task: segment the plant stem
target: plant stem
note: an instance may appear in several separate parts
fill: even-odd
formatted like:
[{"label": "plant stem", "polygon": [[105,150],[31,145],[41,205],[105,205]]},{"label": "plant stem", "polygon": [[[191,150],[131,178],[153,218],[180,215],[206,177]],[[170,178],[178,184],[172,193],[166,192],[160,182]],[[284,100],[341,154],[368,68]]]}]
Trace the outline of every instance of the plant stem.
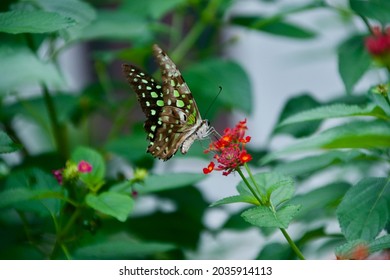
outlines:
[{"label": "plant stem", "polygon": [[43,94],[44,100],[48,113],[52,129],[54,136],[56,147],[59,153],[65,158],[67,158],[68,154],[68,149],[65,134],[65,130],[61,126],[58,120],[57,112],[52,98],[49,92],[49,91],[45,85],[43,85]]},{"label": "plant stem", "polygon": [[[282,233],[292,249],[295,252],[299,259],[304,260],[305,260],[304,256],[294,242],[290,237],[286,230],[283,228],[279,228]],[[245,177],[240,168],[235,169],[239,174],[243,180],[244,182],[248,187],[251,192],[255,197],[258,201],[260,205],[264,206],[264,203],[254,190],[248,181]],[[251,179],[257,187],[257,183],[256,183],[252,174],[246,163],[245,167]],[[275,212],[275,210],[272,205],[266,206],[271,209],[271,211]]]},{"label": "plant stem", "polygon": [[292,239],[290,237],[287,232],[284,228],[279,228],[282,233],[288,242],[290,246],[299,258],[299,259],[304,260],[305,260],[304,256],[303,255]]},{"label": "plant stem", "polygon": [[239,174],[245,183],[248,187],[251,192],[255,197],[258,201],[260,206],[261,205],[264,205],[261,198],[258,195],[254,190],[250,184],[245,177],[240,168],[237,168],[236,170]]}]

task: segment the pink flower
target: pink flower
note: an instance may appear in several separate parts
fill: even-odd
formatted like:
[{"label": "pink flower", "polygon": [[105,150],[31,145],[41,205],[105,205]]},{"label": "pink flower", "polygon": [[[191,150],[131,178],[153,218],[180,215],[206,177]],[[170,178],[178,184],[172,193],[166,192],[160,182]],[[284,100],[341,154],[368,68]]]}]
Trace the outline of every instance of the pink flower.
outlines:
[{"label": "pink flower", "polygon": [[365,46],[367,50],[371,55],[376,56],[383,56],[387,54],[390,54],[390,27],[385,30],[381,30],[381,28],[377,26],[376,26],[374,27],[373,28],[373,35],[365,39]]},{"label": "pink flower", "polygon": [[60,169],[51,171],[53,172],[52,173],[59,184],[62,185],[63,181],[63,168]]},{"label": "pink flower", "polygon": [[88,173],[92,171],[92,165],[86,161],[83,160],[78,163],[78,171],[81,173]]}]

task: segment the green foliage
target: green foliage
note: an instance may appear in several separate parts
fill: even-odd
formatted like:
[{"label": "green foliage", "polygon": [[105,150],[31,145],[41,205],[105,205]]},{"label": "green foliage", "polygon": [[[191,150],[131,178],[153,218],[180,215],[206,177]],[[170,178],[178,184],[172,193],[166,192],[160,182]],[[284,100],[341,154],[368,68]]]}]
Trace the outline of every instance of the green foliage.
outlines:
[{"label": "green foliage", "polygon": [[[313,0],[301,5],[267,2],[273,13],[232,14],[230,8],[239,1],[120,1],[113,6],[111,1],[54,0],[7,0],[0,4],[0,201],[0,259],[184,259],[201,248],[202,237],[205,233],[228,230],[241,232],[256,227],[265,240],[256,259],[283,259],[304,258],[301,252],[332,251],[339,258],[363,258],[390,248],[389,225],[390,101],[388,56],[369,54],[366,40],[376,22],[385,27],[390,23],[390,3],[386,0],[350,0],[348,9],[332,6],[326,1]],[[152,61],[151,45],[157,43],[167,52],[181,71],[193,94],[202,115],[218,125],[224,124],[226,113],[238,111],[246,115],[256,113],[250,77],[238,62],[220,57],[225,45],[233,44],[237,38],[221,38],[220,33],[233,26],[266,36],[277,36],[282,43],[291,40],[302,45],[318,37],[314,29],[303,22],[297,24],[293,19],[305,12],[315,12],[321,10],[341,15],[350,33],[340,40],[334,54],[338,61],[338,72],[346,92],[329,100],[324,96],[320,101],[310,92],[300,93],[286,100],[270,137],[270,142],[281,135],[293,137],[286,146],[277,148],[247,146],[254,160],[235,170],[242,179],[237,185],[237,193],[210,203],[215,207],[233,203],[245,204],[245,208],[230,214],[218,230],[205,223],[210,204],[202,190],[195,186],[205,178],[197,164],[191,172],[175,172],[170,169],[178,162],[184,166],[189,158],[210,159],[210,154],[203,154],[204,147],[194,144],[185,156],[177,154],[171,162],[156,165],[153,157],[145,152],[147,141],[142,125],[144,118],[140,112],[136,97],[126,83],[118,65],[125,62],[133,63],[154,76],[159,71]],[[73,85],[65,61],[83,61],[89,73],[81,88]],[[72,56],[73,47],[86,46],[81,57]],[[273,243],[273,236],[282,233],[288,242]],[[327,224],[339,223],[340,231],[328,232]],[[289,237],[287,231],[295,221],[294,228],[294,241]],[[354,27],[358,20],[366,26],[365,31]],[[370,85],[357,86],[364,76]],[[250,164],[256,165],[260,172],[251,173]],[[372,82],[372,76],[380,77],[382,83]],[[380,75],[365,75],[380,69]],[[223,92],[210,104],[221,88]]]}]

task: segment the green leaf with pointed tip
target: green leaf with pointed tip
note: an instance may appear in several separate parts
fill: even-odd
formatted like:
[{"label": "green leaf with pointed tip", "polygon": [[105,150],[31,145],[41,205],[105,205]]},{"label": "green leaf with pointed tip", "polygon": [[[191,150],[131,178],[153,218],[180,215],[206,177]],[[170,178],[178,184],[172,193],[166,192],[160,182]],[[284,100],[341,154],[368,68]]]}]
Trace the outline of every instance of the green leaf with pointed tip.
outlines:
[{"label": "green leaf with pointed tip", "polygon": [[381,108],[374,104],[368,104],[364,107],[356,105],[338,104],[332,104],[334,105],[324,106],[316,108],[296,114],[284,120],[279,126],[283,126],[296,123],[308,121],[337,118],[356,116],[370,116],[386,120],[390,120],[390,116],[387,116]]},{"label": "green leaf with pointed tip", "polygon": [[389,179],[383,178],[364,178],[347,192],[340,204],[337,210],[337,214],[342,232],[348,241],[359,239],[369,241],[373,240],[378,235],[380,231],[384,229],[390,218],[390,183]]},{"label": "green leaf with pointed tip", "polygon": [[369,243],[370,252],[376,252],[381,250],[388,249],[390,248],[390,235],[388,234],[383,236],[382,236]]},{"label": "green leaf with pointed tip", "polygon": [[193,185],[206,178],[203,174],[193,173],[170,173],[172,174],[155,175],[151,175],[146,178],[141,186],[136,189],[140,194],[153,193],[161,191],[169,190]]},{"label": "green leaf with pointed tip", "polygon": [[246,221],[256,226],[261,227],[270,227],[283,228],[287,228],[292,219],[296,216],[300,209],[301,205],[287,205],[274,212],[268,207],[264,206],[259,206],[251,208],[243,212],[241,215]]},{"label": "green leaf with pointed tip", "polygon": [[226,204],[242,202],[244,203],[248,203],[257,205],[259,204],[257,200],[252,196],[246,195],[237,195],[235,196],[230,196],[219,200],[211,204],[210,207],[214,207]]},{"label": "green leaf with pointed tip", "polygon": [[371,63],[371,58],[368,53],[365,49],[363,36],[358,35],[350,38],[348,40],[341,44],[338,50],[338,67],[339,73],[342,79],[347,92],[347,93],[351,93],[355,85],[360,79],[363,75],[368,69]]},{"label": "green leaf with pointed tip", "polygon": [[134,204],[134,200],[128,195],[112,192],[103,192],[103,193],[96,195],[90,193],[86,197],[86,201],[87,205],[96,210],[107,215],[112,216],[122,222],[126,221],[127,217],[131,212],[133,208]]},{"label": "green leaf with pointed tip", "polygon": [[390,2],[387,0],[350,0],[350,6],[357,14],[362,15],[369,18],[374,19],[379,21],[384,25],[389,23],[390,15]]},{"label": "green leaf with pointed tip", "polygon": [[374,121],[357,121],[344,124],[331,128],[313,136],[300,140],[293,144],[287,147],[269,154],[262,159],[262,165],[268,162],[284,156],[299,152],[321,149],[357,148],[369,149],[376,148],[383,148],[390,147],[390,126],[389,122],[378,120]]},{"label": "green leaf with pointed tip", "polygon": [[236,16],[230,21],[234,24],[242,26],[259,31],[270,33],[276,35],[283,36],[296,39],[312,39],[317,35],[312,31],[294,24],[285,22],[282,18],[275,18],[271,20],[267,17],[261,16]]},{"label": "green leaf with pointed tip", "polygon": [[21,145],[15,143],[4,131],[0,131],[0,154],[5,153],[9,153],[14,152],[20,149],[21,149]]},{"label": "green leaf with pointed tip", "polygon": [[[265,173],[259,173],[254,175],[253,177],[256,183],[255,191],[259,197],[266,195],[270,200],[273,206],[276,207],[284,202],[288,201],[292,197],[295,190],[294,184],[294,180],[290,177],[285,175],[274,172],[269,172]],[[237,189],[240,195],[244,197],[253,197],[254,201],[257,201],[250,190],[249,190],[244,181],[242,181],[238,184]],[[253,186],[252,180],[248,177],[247,179],[251,184]],[[258,202],[255,203],[258,204]]]},{"label": "green leaf with pointed tip", "polygon": [[65,17],[57,13],[35,10],[30,11],[22,10],[14,10],[16,11],[11,11],[0,13],[0,32],[5,32],[13,34],[26,33],[49,33],[68,28],[74,25],[75,21],[69,17]]}]

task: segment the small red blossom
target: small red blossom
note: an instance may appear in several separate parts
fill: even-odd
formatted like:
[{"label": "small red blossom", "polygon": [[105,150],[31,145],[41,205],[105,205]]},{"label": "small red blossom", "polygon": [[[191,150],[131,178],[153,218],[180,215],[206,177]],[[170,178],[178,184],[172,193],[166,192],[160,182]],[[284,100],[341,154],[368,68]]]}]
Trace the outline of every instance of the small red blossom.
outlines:
[{"label": "small red blossom", "polygon": [[241,121],[233,128],[226,128],[223,135],[218,139],[210,144],[209,148],[205,150],[205,153],[214,152],[214,159],[216,159],[218,163],[216,168],[214,162],[210,162],[207,168],[202,169],[204,174],[208,174],[215,170],[219,171],[223,171],[223,175],[227,176],[238,168],[251,160],[252,160],[252,156],[246,151],[245,147],[246,143],[250,142],[251,138],[250,136],[244,136],[247,129],[246,123],[246,119]]},{"label": "small red blossom", "polygon": [[92,171],[92,165],[86,161],[83,160],[78,163],[78,171],[81,173],[88,173]]},{"label": "small red blossom", "polygon": [[59,184],[62,185],[63,181],[63,167],[62,169],[54,170],[53,169],[52,173]]},{"label": "small red blossom", "polygon": [[213,171],[215,166],[215,163],[214,162],[210,162],[210,163],[207,168],[203,168],[203,173],[206,174],[207,174]]},{"label": "small red blossom", "polygon": [[386,30],[381,30],[381,28],[377,26],[375,26],[372,31],[373,35],[365,39],[365,46],[368,52],[372,55],[376,57],[380,57],[388,55],[390,55],[390,27],[386,28]]}]

